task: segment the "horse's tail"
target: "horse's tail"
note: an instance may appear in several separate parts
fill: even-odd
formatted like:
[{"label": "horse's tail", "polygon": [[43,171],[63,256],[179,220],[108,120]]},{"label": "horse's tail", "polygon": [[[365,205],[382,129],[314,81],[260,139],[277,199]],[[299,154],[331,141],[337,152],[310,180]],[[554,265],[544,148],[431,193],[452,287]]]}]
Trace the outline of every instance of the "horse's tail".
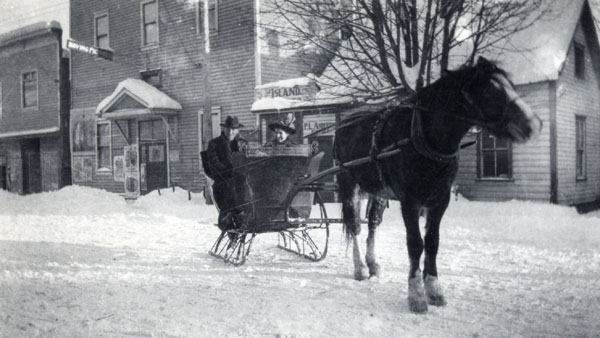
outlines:
[{"label": "horse's tail", "polygon": [[358,184],[354,182],[351,176],[348,172],[343,172],[337,175],[338,187],[339,185],[338,195],[342,203],[342,211],[343,229],[348,240],[360,234],[361,229],[360,224],[360,213],[361,207],[360,190]]}]

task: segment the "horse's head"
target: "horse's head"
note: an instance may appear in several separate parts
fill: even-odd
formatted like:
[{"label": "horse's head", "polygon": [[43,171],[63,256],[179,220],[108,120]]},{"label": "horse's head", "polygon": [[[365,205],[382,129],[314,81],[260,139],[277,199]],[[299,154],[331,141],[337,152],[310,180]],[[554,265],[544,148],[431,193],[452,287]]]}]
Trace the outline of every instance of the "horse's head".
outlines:
[{"label": "horse's head", "polygon": [[487,59],[480,57],[476,65],[464,74],[467,79],[460,92],[464,98],[464,106],[467,114],[466,118],[477,125],[486,129],[496,136],[518,142],[524,142],[537,136],[542,126],[542,121],[529,107],[516,92],[513,85],[505,72]]}]

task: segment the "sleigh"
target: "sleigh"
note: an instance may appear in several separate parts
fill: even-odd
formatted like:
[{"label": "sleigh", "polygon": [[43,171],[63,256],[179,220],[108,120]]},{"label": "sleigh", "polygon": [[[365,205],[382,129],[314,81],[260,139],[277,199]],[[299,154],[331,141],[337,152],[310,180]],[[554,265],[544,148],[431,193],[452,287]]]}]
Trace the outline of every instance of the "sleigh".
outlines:
[{"label": "sleigh", "polygon": [[338,188],[333,183],[319,182],[313,178],[317,176],[324,152],[316,153],[315,145],[299,145],[291,147],[258,147],[245,149],[245,161],[236,165],[237,173],[246,177],[250,193],[250,200],[239,206],[244,212],[246,218],[243,227],[222,230],[209,252],[213,256],[220,258],[227,262],[237,266],[244,264],[251,251],[253,242],[257,235],[268,233],[278,233],[278,247],[312,261],[319,261],[325,258],[327,254],[330,224],[341,223],[341,219],[329,218],[321,194],[326,191],[334,191]]}]

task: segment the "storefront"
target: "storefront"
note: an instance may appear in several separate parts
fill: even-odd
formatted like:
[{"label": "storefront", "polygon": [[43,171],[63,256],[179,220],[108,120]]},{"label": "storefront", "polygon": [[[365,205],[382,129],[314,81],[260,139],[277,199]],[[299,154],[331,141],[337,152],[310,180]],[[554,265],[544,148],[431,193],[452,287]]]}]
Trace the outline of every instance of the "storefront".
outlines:
[{"label": "storefront", "polygon": [[[296,134],[289,137],[296,143],[301,144],[310,144],[317,142],[319,151],[323,151],[325,154],[318,171],[326,170],[334,165],[333,156],[333,147],[335,128],[333,128],[344,116],[343,112],[352,107],[352,99],[346,98],[324,97],[314,80],[304,77],[303,78],[291,79],[267,84],[257,87],[255,93],[256,100],[252,107],[252,111],[257,117],[260,132],[259,143],[263,144],[274,138],[274,133],[268,128],[269,124],[278,121],[284,116],[290,113],[294,115]],[[325,196],[326,201],[336,201],[332,192]],[[327,177],[331,182],[335,181],[335,176]]]},{"label": "storefront", "polygon": [[73,179],[76,184],[100,186],[104,188],[121,184],[122,189],[112,189],[123,191],[126,197],[134,198],[154,190],[169,187],[171,183],[170,173],[171,157],[178,157],[177,150],[172,150],[171,143],[177,143],[175,130],[177,126],[178,113],[183,109],[180,104],[158,89],[143,81],[129,78],[119,83],[114,92],[102,100],[96,108],[94,116],[85,111],[72,111],[71,122],[72,129]]}]

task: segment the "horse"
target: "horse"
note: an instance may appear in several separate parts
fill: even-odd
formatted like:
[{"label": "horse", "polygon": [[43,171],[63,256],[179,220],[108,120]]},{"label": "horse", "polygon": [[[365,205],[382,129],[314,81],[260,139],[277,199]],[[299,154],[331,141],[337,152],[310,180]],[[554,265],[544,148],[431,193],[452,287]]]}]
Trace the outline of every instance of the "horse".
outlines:
[{"label": "horse", "polygon": [[[408,304],[411,312],[420,313],[428,311],[428,305],[445,306],[446,302],[438,277],[436,258],[438,252],[440,223],[450,200],[452,183],[457,174],[461,140],[473,126],[484,128],[497,137],[521,143],[535,137],[541,131],[542,122],[517,93],[507,73],[490,60],[480,57],[475,65],[448,72],[430,85],[422,88],[408,101],[376,112],[351,116],[335,131],[334,159],[343,169],[337,176],[344,229],[347,239],[353,246],[354,278],[360,280],[379,275],[380,269],[375,252],[375,236],[388,200],[399,200],[406,233],[406,240],[410,265],[408,276]],[[364,262],[357,238],[361,229],[361,196],[366,193],[369,197],[366,213],[368,222],[367,251]],[[344,163],[370,156],[371,160],[364,164],[344,167]],[[425,236],[421,236],[418,219],[423,215],[426,220]],[[398,153],[388,157],[377,157],[383,150],[400,149]],[[423,250],[425,254],[422,274],[419,266]]]}]

